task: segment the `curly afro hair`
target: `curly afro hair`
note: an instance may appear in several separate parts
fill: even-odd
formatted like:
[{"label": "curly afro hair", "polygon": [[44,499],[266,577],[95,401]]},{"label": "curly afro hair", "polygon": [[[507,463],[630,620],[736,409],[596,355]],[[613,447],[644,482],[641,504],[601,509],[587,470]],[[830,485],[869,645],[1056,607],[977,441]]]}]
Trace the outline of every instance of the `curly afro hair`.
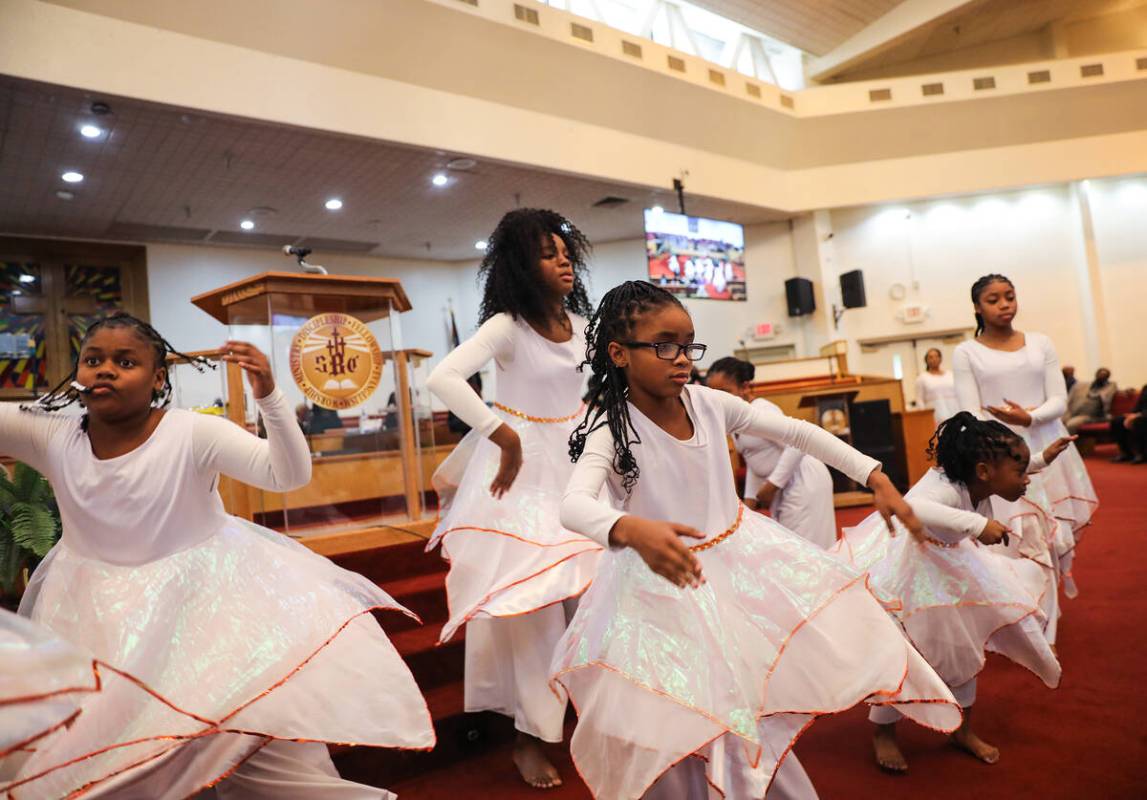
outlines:
[{"label": "curly afro hair", "polygon": [[507,313],[515,318],[538,324],[545,322],[551,315],[551,308],[538,277],[537,266],[542,259],[543,249],[551,234],[559,236],[565,243],[574,274],[574,286],[563,302],[566,309],[587,318],[593,313],[583,278],[588,268],[586,260],[592,248],[584,234],[562,215],[551,210],[526,208],[511,211],[504,215],[489,239],[486,253],[479,268],[479,278],[485,281],[478,322],[483,323],[498,313]]}]

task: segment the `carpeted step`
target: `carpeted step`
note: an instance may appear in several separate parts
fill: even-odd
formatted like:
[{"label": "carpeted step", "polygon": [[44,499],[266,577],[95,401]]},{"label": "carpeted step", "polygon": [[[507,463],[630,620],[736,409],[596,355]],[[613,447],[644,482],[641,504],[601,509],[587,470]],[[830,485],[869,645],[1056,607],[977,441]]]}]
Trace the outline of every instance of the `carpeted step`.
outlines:
[{"label": "carpeted step", "polygon": [[[425,626],[440,629],[448,617],[448,611],[444,584],[445,574],[439,572],[415,575],[399,580],[387,582],[381,585],[395,600],[419,616]],[[391,620],[384,626],[389,634],[418,627],[418,623],[404,616],[402,620]]]},{"label": "carpeted step", "polygon": [[513,723],[509,718],[490,713],[463,714],[463,687],[458,681],[424,693],[433,718],[438,745],[430,752],[405,751],[368,748],[332,748],[332,757],[341,775],[351,781],[387,788],[414,777],[452,770],[458,765],[494,748],[504,747],[513,738]]},{"label": "carpeted step", "polygon": [[435,573],[444,573],[448,566],[436,551],[432,553],[425,553],[425,541],[420,540],[381,547],[366,551],[331,557],[333,561],[341,567],[361,574],[380,585],[414,576]]},{"label": "carpeted step", "polygon": [[464,643],[464,631],[460,631],[448,642],[439,646],[437,642],[441,625],[433,625],[399,631],[390,635],[390,639],[411,670],[418,684],[424,692],[454,682],[461,684],[463,677],[465,652]]}]

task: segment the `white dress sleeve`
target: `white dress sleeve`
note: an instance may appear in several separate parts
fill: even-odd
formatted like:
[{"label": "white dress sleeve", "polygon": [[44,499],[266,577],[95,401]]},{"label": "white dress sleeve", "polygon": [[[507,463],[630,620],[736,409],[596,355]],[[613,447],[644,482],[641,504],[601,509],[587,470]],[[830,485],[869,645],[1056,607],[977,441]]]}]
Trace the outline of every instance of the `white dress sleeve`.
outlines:
[{"label": "white dress sleeve", "polygon": [[962,346],[955,349],[953,356],[953,377],[958,402],[961,410],[969,412],[978,417],[983,418],[982,403],[978,386],[966,348]]},{"label": "white dress sleeve", "polygon": [[693,387],[710,394],[723,408],[727,433],[747,433],[763,438],[767,438],[796,449],[834,467],[863,485],[867,483],[870,474],[881,466],[879,462],[861,453],[821,428],[805,421],[771,413],[754,406],[731,394],[700,387]]},{"label": "white dress sleeve", "polygon": [[563,497],[560,509],[560,521],[565,528],[583,535],[608,548],[610,532],[618,520],[626,514],[603,501],[601,489],[607,481],[613,469],[614,448],[612,435],[607,427],[602,426],[588,435],[583,453],[576,464]]},{"label": "white dress sleeve", "polygon": [[9,456],[44,474],[48,466],[48,444],[53,435],[63,426],[75,423],[73,418],[36,410],[22,411],[15,402],[0,402],[0,455]]},{"label": "white dress sleeve", "polygon": [[1045,401],[1039,406],[1029,412],[1032,419],[1032,424],[1039,424],[1061,418],[1065,413],[1067,408],[1066,399],[1066,390],[1057,354],[1050,340],[1041,334],[1039,344],[1043,352],[1044,374],[1044,389]]},{"label": "white dress sleeve", "polygon": [[800,449],[793,447],[786,447],[778,461],[776,466],[766,479],[770,483],[782,490],[789,484],[804,454]]},{"label": "white dress sleeve", "polygon": [[970,537],[980,535],[988,523],[988,519],[977,512],[960,508],[960,496],[954,487],[945,482],[936,482],[926,487],[918,485],[906,499],[916,515],[931,536],[944,542],[953,544]]},{"label": "white dress sleeve", "polygon": [[1043,456],[1043,451],[1038,451],[1031,454],[1028,466],[1026,470],[1026,474],[1031,474],[1039,472],[1046,468],[1048,465]]},{"label": "white dress sleeve", "polygon": [[306,439],[289,404],[277,386],[270,395],[256,401],[264,422],[268,439],[261,439],[224,418],[196,414],[192,434],[192,445],[196,467],[204,471],[220,473],[264,490],[286,492],[306,486],[311,477],[311,458]]},{"label": "white dress sleeve", "polygon": [[487,320],[471,338],[462,343],[447,355],[433,370],[427,382],[428,389],[451,411],[481,435],[487,437],[502,425],[502,420],[488,407],[467,382],[469,378],[492,360],[505,364],[513,360],[514,321],[508,314],[501,313]]}]

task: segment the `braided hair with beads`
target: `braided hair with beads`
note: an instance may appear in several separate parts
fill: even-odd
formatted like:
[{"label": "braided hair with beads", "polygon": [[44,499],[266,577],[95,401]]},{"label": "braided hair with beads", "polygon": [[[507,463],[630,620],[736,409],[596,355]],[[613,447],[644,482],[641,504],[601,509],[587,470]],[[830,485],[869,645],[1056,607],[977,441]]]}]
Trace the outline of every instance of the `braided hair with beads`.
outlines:
[{"label": "braided hair with beads", "polygon": [[614,442],[613,468],[622,478],[622,484],[627,493],[631,492],[639,476],[639,469],[630,445],[641,442],[630,418],[628,408],[628,383],[624,369],[616,366],[608,354],[610,341],[622,342],[631,339],[637,317],[651,310],[681,303],[674,295],[645,281],[628,281],[607,292],[586,326],[586,359],[578,368],[590,367],[591,374],[586,402],[586,416],[573,432],[569,440],[570,459],[577,461],[583,453],[588,435],[605,424],[610,431]]},{"label": "braided hair with beads", "polygon": [[[976,280],[971,289],[971,298],[974,306],[978,303],[981,295],[988,286],[994,282],[1002,282],[1008,284],[1014,291],[1014,285],[1006,276],[994,273],[983,276]],[[978,312],[975,312],[976,327],[974,337],[978,337],[984,330],[984,323],[982,315]]]},{"label": "braided hair with beads", "polygon": [[[124,311],[117,311],[95,321],[85,332],[79,344],[78,352],[82,352],[84,346],[98,330],[124,328],[133,330],[153,351],[156,367],[165,369],[164,386],[153,393],[152,406],[159,408],[169,405],[173,392],[167,360],[169,354],[184,360],[201,372],[208,368],[215,369],[215,365],[204,358],[188,356],[177,350],[148,323]],[[63,380],[34,403],[21,405],[21,410],[58,411],[79,401],[80,395],[72,385],[77,376],[78,356],[77,363]],[[86,433],[88,421],[86,413],[81,422],[81,427]]]},{"label": "braided hair with beads", "polygon": [[927,454],[951,481],[966,485],[974,479],[977,463],[995,463],[1005,458],[1022,461],[1021,450],[1025,440],[1001,422],[993,420],[981,420],[969,412],[961,411],[940,424],[930,441]]}]

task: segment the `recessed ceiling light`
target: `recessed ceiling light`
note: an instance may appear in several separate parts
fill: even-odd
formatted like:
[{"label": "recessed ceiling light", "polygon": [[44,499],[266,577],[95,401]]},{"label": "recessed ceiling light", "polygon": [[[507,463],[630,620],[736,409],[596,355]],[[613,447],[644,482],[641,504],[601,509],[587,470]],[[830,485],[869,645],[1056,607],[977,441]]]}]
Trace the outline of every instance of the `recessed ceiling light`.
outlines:
[{"label": "recessed ceiling light", "polygon": [[68,183],[78,183],[84,181],[84,176],[80,173],[73,171],[66,171],[61,176],[62,180]]},{"label": "recessed ceiling light", "polygon": [[343,201],[338,198],[330,198],[325,203],[325,208],[332,211],[340,210],[343,206]]},{"label": "recessed ceiling light", "polygon": [[437,187],[441,187],[446,185],[449,182],[449,178],[443,173],[436,173],[432,178],[432,184]]},{"label": "recessed ceiling light", "polygon": [[75,198],[75,194],[73,192],[65,190],[60,190],[55,193],[57,198],[69,201]]},{"label": "recessed ceiling light", "polygon": [[240,223],[241,229],[248,231],[255,229],[255,223],[251,220],[244,219]]},{"label": "recessed ceiling light", "polygon": [[475,248],[482,251],[486,250],[488,246],[487,240],[479,240],[475,242]]},{"label": "recessed ceiling light", "polygon": [[103,134],[103,130],[97,126],[89,124],[85,124],[80,128],[80,132],[83,137],[90,139],[94,139],[98,138]]},{"label": "recessed ceiling light", "polygon": [[446,164],[447,168],[453,171],[468,171],[473,169],[477,166],[477,162],[474,158],[460,157],[449,160]]},{"label": "recessed ceiling light", "polygon": [[38,279],[33,275],[28,274],[24,274],[19,276],[19,281],[22,283],[34,283]]}]

